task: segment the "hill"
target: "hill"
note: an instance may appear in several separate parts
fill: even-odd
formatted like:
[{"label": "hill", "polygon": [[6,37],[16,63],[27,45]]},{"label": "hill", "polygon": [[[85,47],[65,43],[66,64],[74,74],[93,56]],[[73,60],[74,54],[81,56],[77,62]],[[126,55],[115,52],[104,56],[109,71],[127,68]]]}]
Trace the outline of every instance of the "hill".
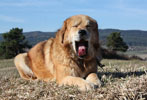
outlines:
[{"label": "hill", "polygon": [[[106,41],[106,38],[110,33],[115,32],[121,32],[121,34],[126,43],[130,46],[143,46],[147,47],[147,40],[146,42],[147,36],[147,31],[135,30],[127,30],[111,29],[99,29],[100,39],[104,45]],[[24,32],[24,34],[31,45],[35,45],[37,43],[41,41],[46,40],[51,37],[54,37],[55,36],[55,32],[44,32],[38,31],[35,31],[31,32]],[[0,41],[2,41],[2,37],[0,33]]]},{"label": "hill", "polygon": [[147,31],[135,30],[125,30],[111,29],[101,29],[99,30],[100,36],[100,40],[105,43],[106,42],[106,38],[110,33],[115,32],[121,32],[121,35],[125,42],[130,46],[147,46],[147,40],[146,42],[147,36]]},{"label": "hill", "polygon": [[55,32],[44,32],[38,31],[34,31],[32,32],[25,32],[24,34],[26,38],[31,45],[35,45],[37,43],[41,41],[46,40],[51,37],[54,37],[55,36]]}]

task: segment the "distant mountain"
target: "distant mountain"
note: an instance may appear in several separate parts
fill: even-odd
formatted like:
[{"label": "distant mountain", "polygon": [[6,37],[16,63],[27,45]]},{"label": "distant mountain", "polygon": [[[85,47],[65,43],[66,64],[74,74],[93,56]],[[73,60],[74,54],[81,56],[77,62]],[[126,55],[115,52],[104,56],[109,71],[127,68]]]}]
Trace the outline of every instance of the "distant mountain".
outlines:
[{"label": "distant mountain", "polygon": [[2,41],[2,35],[0,33],[0,41]]},{"label": "distant mountain", "polygon": [[125,42],[130,46],[147,46],[147,31],[135,30],[125,30],[111,29],[99,29],[100,36],[100,40],[105,43],[106,42],[106,38],[110,33],[115,32],[121,32],[121,35]]},{"label": "distant mountain", "polygon": [[39,42],[44,40],[48,40],[50,37],[54,37],[55,36],[55,32],[44,32],[38,31],[34,31],[32,32],[24,32],[24,34],[26,38],[31,45],[34,45]]},{"label": "distant mountain", "polygon": [[[146,46],[147,48],[147,31],[135,30],[127,30],[111,29],[99,29],[100,39],[100,40],[104,45],[106,41],[106,38],[110,33],[115,32],[121,32],[121,35],[126,43],[130,46]],[[35,45],[37,43],[41,41],[46,40],[51,37],[54,37],[55,36],[55,32],[44,32],[38,31],[35,31],[31,32],[24,32],[24,34],[31,45]],[[0,33],[0,41],[2,41],[2,37]]]}]

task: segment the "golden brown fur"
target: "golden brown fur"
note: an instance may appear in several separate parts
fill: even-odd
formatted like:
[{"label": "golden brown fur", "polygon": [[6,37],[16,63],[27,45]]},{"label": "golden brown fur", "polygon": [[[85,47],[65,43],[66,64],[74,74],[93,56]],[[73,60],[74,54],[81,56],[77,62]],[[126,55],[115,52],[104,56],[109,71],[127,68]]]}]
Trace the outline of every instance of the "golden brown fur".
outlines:
[{"label": "golden brown fur", "polygon": [[[38,79],[46,81],[55,80],[58,84],[63,85],[67,84],[70,85],[74,85],[79,87],[79,89],[84,91],[93,89],[96,86],[100,86],[101,84],[97,76],[97,64],[96,60],[101,58],[100,53],[99,38],[97,24],[95,20],[88,16],[82,15],[77,15],[71,17],[64,21],[64,23],[61,29],[56,33],[56,37],[54,38],[50,38],[49,40],[41,42],[36,45],[27,53],[20,54],[16,56],[14,61],[17,68],[22,78],[30,80],[31,79]],[[86,55],[83,59],[81,59],[77,56],[74,44],[74,40],[75,40],[79,39],[78,32],[80,29],[86,30],[87,34],[88,47],[88,51]]]}]

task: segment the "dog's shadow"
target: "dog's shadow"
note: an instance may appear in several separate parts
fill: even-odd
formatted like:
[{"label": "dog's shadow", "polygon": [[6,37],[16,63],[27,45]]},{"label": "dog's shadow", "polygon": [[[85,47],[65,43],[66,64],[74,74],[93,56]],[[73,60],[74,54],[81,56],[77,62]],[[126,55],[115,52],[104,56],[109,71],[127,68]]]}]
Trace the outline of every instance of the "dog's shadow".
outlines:
[{"label": "dog's shadow", "polygon": [[147,72],[147,69],[146,72],[145,71],[135,71],[133,72],[132,70],[131,72],[98,72],[98,76],[101,78],[103,75],[106,75],[108,77],[111,76],[112,78],[125,78],[130,76],[140,76],[144,74],[147,74],[146,72]]}]

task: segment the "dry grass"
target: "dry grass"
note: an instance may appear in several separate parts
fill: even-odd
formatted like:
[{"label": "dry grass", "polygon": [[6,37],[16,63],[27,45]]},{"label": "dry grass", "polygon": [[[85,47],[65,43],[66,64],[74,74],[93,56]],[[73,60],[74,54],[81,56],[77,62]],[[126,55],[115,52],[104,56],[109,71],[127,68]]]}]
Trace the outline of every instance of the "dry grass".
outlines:
[{"label": "dry grass", "polygon": [[0,60],[0,69],[3,68],[14,67],[13,59],[8,59],[10,60]]},{"label": "dry grass", "polygon": [[[104,82],[104,86],[95,90],[86,92],[81,92],[75,87],[68,86],[64,86],[60,87],[54,82],[44,83],[46,82],[35,80],[37,81],[28,81],[21,79],[18,73],[15,68],[11,68],[12,66],[14,67],[14,65],[11,60],[4,60],[0,62],[0,100],[147,100],[147,62],[132,60],[134,61],[114,60],[105,60],[101,61],[107,66],[103,70],[99,68],[99,72],[98,75],[102,78],[100,79]],[[8,68],[3,68],[6,67]]]}]

